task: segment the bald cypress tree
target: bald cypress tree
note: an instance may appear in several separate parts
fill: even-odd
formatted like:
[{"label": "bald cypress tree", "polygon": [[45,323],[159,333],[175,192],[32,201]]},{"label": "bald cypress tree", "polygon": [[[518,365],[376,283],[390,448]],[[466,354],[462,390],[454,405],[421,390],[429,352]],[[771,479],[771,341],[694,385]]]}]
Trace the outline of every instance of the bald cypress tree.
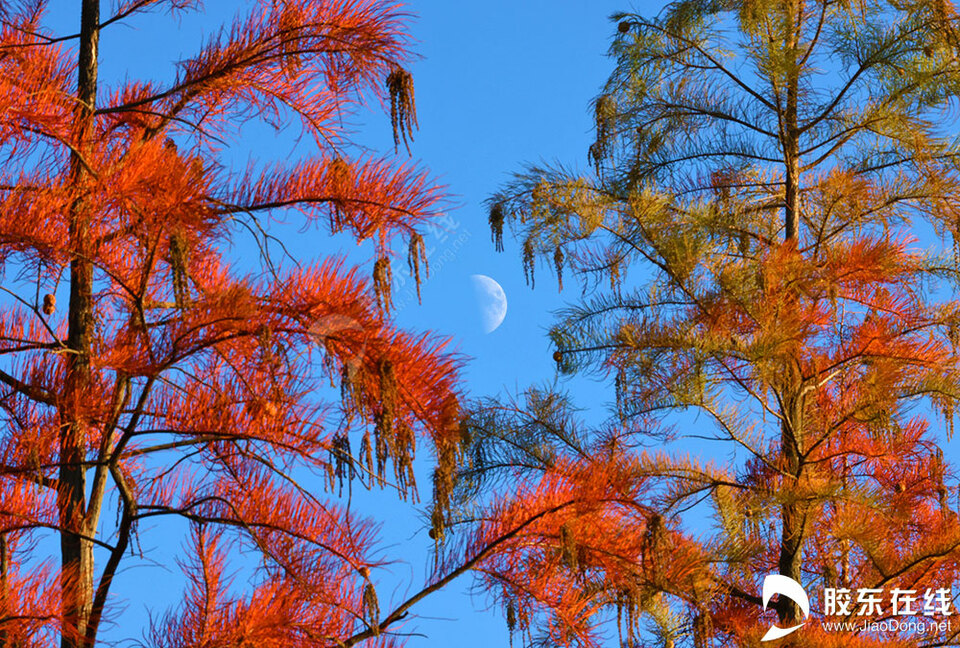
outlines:
[{"label": "bald cypress tree", "polygon": [[[957,396],[957,241],[960,225],[955,110],[960,81],[958,14],[949,2],[788,2],[675,1],[656,18],[621,13],[611,49],[616,68],[596,101],[596,141],[589,150],[589,173],[531,166],[491,200],[490,223],[499,248],[505,227],[512,227],[529,280],[542,264],[583,280],[586,297],[562,313],[550,332],[560,373],[599,371],[612,382],[617,407],[605,424],[590,427],[578,420],[564,396],[534,390],[515,403],[487,401],[472,414],[471,466],[461,474],[461,500],[497,513],[474,525],[467,543],[479,542],[506,522],[529,525],[523,538],[485,564],[484,578],[501,593],[510,626],[546,628],[542,639],[561,644],[600,645],[603,624],[616,619],[623,645],[754,646],[770,628],[809,622],[795,601],[781,596],[772,603],[777,616],[764,616],[760,586],[766,574],[786,575],[807,587],[816,620],[875,621],[896,615],[889,598],[894,589],[947,598],[931,615],[945,618],[960,551],[954,479],[941,447],[950,434]],[[812,646],[952,645],[959,630],[835,630],[810,622],[778,645]],[[882,591],[883,610],[827,608],[825,594],[868,588]],[[490,497],[481,485],[505,485]]]},{"label": "bald cypress tree", "polygon": [[[98,80],[101,62],[100,37],[112,38],[121,25],[149,24],[155,12],[202,12],[199,0],[84,0],[72,3],[0,1],[0,292],[0,648],[85,648],[118,643],[172,647],[331,647],[400,645],[399,626],[413,606],[448,582],[440,578],[393,595],[383,582],[389,558],[374,523],[341,486],[392,489],[399,498],[417,498],[413,454],[434,451],[439,500],[457,460],[461,362],[439,337],[400,330],[391,317],[391,259],[403,250],[418,284],[427,257],[422,231],[438,218],[443,195],[424,169],[391,155],[360,154],[343,118],[371,99],[388,109],[396,146],[410,140],[416,121],[406,14],[395,3],[376,0],[265,0],[207,5],[236,5],[241,13],[224,26],[205,22],[210,37],[161,80]],[[299,160],[272,161],[267,150],[235,171],[237,143],[245,125],[299,127],[305,141]],[[183,572],[176,609],[159,611],[157,581],[129,568],[147,563]],[[370,246],[374,272],[352,267],[324,241],[339,234]],[[282,222],[314,229],[319,250],[293,258],[284,246]],[[70,4],[78,21],[76,32],[51,33],[46,14]],[[123,580],[138,599],[132,607],[150,606],[149,626],[121,613]],[[182,547],[176,564],[163,564],[161,547]],[[247,253],[240,263],[230,249],[235,242]]]}]

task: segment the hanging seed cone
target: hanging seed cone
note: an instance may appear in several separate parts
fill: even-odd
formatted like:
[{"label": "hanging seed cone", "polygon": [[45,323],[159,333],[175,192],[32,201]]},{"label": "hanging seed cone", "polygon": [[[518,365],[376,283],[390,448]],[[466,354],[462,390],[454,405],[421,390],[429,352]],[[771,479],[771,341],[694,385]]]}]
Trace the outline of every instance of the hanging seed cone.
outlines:
[{"label": "hanging seed cone", "polygon": [[375,264],[373,273],[375,294],[381,310],[385,312],[391,309],[393,305],[391,293],[392,279],[392,272],[389,258],[384,256],[378,259]]},{"label": "hanging seed cone", "polygon": [[563,288],[563,279],[562,275],[565,256],[561,247],[557,246],[555,249],[553,258],[556,272],[557,272],[558,286],[561,292]]},{"label": "hanging seed cone", "polygon": [[375,417],[378,475],[383,478],[383,471],[388,455],[392,455],[395,461],[399,460],[402,450],[398,450],[395,440],[394,426],[399,395],[394,367],[390,360],[381,360],[378,364],[380,395],[380,409]]},{"label": "hanging seed cone", "polygon": [[610,288],[614,291],[619,291],[621,275],[620,269],[621,265],[619,259],[612,259],[609,266],[610,280]]},{"label": "hanging seed cone", "polygon": [[380,632],[379,621],[380,611],[377,596],[374,587],[368,580],[363,591],[363,600],[364,614],[368,625],[375,636],[379,636]]},{"label": "hanging seed cone", "polygon": [[361,442],[361,447],[359,457],[361,464],[365,463],[368,473],[374,474],[374,452],[370,433],[369,429],[365,429]]},{"label": "hanging seed cone", "polygon": [[429,266],[424,239],[421,234],[415,233],[410,238],[408,253],[408,265],[411,273],[415,280],[418,302],[422,304],[421,293],[421,262],[423,265],[425,277],[429,277]]},{"label": "hanging seed cone", "polygon": [[589,152],[590,158],[593,160],[598,176],[601,172],[601,165],[611,154],[610,144],[615,133],[617,106],[616,101],[611,95],[602,95],[595,101],[595,123],[596,139]]},{"label": "hanging seed cone", "polygon": [[345,222],[347,210],[345,198],[350,195],[353,184],[352,170],[349,164],[339,157],[335,157],[329,163],[326,170],[326,177],[327,191],[332,198],[332,208],[329,213],[331,232],[336,233],[342,231]]},{"label": "hanging seed cone", "polygon": [[497,252],[501,252],[504,250],[503,235],[503,231],[505,219],[504,207],[502,201],[498,201],[491,204],[488,221],[491,231],[491,238]]},{"label": "hanging seed cone", "polygon": [[435,505],[431,514],[431,527],[427,535],[438,544],[443,541],[445,534],[445,528],[446,526],[443,512]]},{"label": "hanging seed cone", "polygon": [[413,132],[418,126],[417,122],[414,89],[412,75],[406,70],[398,66],[388,76],[386,82],[391,104],[391,121],[396,150],[398,149],[401,138],[409,154],[409,142],[413,140]]},{"label": "hanging seed cone", "polygon": [[533,288],[535,284],[534,280],[535,258],[534,245],[532,240],[529,238],[524,241],[523,248],[523,258],[522,260],[525,279]]},{"label": "hanging seed cone", "polygon": [[456,398],[451,396],[446,399],[442,406],[441,424],[445,432],[452,433],[438,447],[438,464],[433,474],[434,488],[432,525],[438,538],[442,538],[443,532],[451,506],[451,498],[455,485],[457,461],[459,450],[458,441],[462,438],[460,405]]}]

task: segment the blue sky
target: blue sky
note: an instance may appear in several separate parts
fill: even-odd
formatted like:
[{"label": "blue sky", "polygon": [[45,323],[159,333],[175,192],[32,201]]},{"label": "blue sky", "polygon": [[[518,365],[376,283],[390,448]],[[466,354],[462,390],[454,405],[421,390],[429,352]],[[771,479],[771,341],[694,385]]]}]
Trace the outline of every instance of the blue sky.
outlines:
[{"label": "blue sky", "polygon": [[[412,152],[448,189],[451,208],[427,240],[432,271],[420,305],[399,293],[397,319],[402,326],[416,330],[430,329],[453,338],[454,347],[470,359],[465,370],[467,392],[476,397],[517,390],[554,378],[553,350],[544,334],[553,310],[579,295],[572,281],[561,295],[544,267],[534,292],[525,285],[518,248],[508,237],[504,254],[493,251],[483,201],[524,162],[557,160],[585,165],[592,132],[590,104],[612,67],[605,53],[615,26],[607,18],[614,11],[632,8],[623,0],[496,0],[485,2],[415,0],[407,6],[416,15],[411,29],[419,59],[413,66],[420,126]],[[175,61],[190,56],[206,35],[252,2],[209,0],[205,14],[183,16],[173,20],[162,14],[144,16],[105,30],[101,43],[101,92],[125,78],[171,79]],[[468,595],[468,579],[415,609],[422,616],[404,629],[422,634],[411,639],[410,646],[445,645],[452,640],[463,647],[509,644],[501,613],[484,611],[488,598]],[[400,600],[420,587],[427,570],[427,548],[430,543],[415,509],[378,495],[355,501],[383,523],[385,555],[406,557],[384,576],[384,590]],[[179,600],[179,580],[174,571],[144,564],[125,570],[116,581],[116,593],[127,605],[105,637],[138,639],[149,610],[155,615]],[[251,157],[275,160],[309,152],[292,129],[281,133],[251,127],[231,148],[230,159],[240,167]],[[490,275],[503,286],[510,306],[504,323],[493,333],[484,336],[469,279],[472,274]],[[353,118],[357,142],[383,152],[393,148],[389,116],[371,110]],[[295,256],[310,258],[338,252],[348,241],[313,230],[286,240]],[[168,565],[180,545],[182,529],[167,527],[143,534],[144,550]],[[47,22],[56,34],[77,32],[77,3],[51,2]],[[601,408],[611,396],[609,389],[580,380],[581,405]],[[239,263],[253,255],[248,243],[238,237],[232,253]],[[372,265],[368,249],[350,253],[359,262]],[[660,4],[633,7],[654,14]],[[425,464],[420,484],[429,484]]]}]

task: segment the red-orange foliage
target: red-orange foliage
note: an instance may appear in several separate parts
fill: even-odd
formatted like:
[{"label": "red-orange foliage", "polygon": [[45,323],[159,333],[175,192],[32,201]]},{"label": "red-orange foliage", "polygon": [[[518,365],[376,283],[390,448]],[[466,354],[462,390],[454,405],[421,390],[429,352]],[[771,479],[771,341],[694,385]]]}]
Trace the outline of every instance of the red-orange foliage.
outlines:
[{"label": "red-orange foliage", "polygon": [[[931,308],[913,283],[924,273],[924,259],[908,241],[859,237],[826,245],[815,254],[803,255],[791,244],[775,243],[755,260],[731,259],[717,274],[741,280],[698,293],[695,303],[647,320],[617,319],[620,337],[603,350],[611,373],[630,376],[617,382],[627,411],[621,421],[595,430],[577,422],[569,403],[557,395],[534,391],[519,406],[492,402],[472,415],[469,460],[461,478],[464,500],[484,504],[466,520],[475,529],[449,553],[455,564],[462,552],[476,557],[487,589],[499,591],[511,629],[521,628],[530,644],[600,646],[611,638],[605,627],[615,618],[622,646],[654,638],[665,646],[757,646],[772,620],[762,623],[758,586],[763,576],[781,570],[783,518],[794,504],[803,518],[801,579],[813,599],[815,620],[864,622],[859,617],[822,617],[823,587],[934,590],[951,586],[960,574],[960,530],[955,502],[949,500],[951,473],[925,415],[904,404],[924,394],[947,394],[956,373],[956,354],[944,334],[944,324],[955,319],[957,307]],[[703,415],[677,433],[735,443],[747,459],[734,462],[635,448],[662,433],[659,411],[682,407],[697,408]],[[842,633],[811,622],[786,646],[918,646],[952,637],[958,629],[911,638],[896,633]],[[770,430],[787,418],[781,395],[799,397],[793,405],[803,426],[800,469],[792,472]],[[751,416],[742,404],[750,401],[767,410]],[[641,355],[650,354],[657,362],[642,363]]]},{"label": "red-orange foliage", "polygon": [[[395,136],[406,141],[414,121],[404,17],[396,5],[378,0],[264,0],[180,65],[170,84],[126,82],[117,87],[97,89],[99,31],[148,10],[197,10],[193,0],[127,0],[101,18],[98,0],[83,0],[79,35],[58,39],[43,30],[44,1],[0,2],[0,151],[0,255],[5,271],[0,331],[3,432],[0,442],[0,646],[94,646],[111,601],[111,582],[143,531],[161,517],[176,517],[192,522],[192,550],[183,558],[190,584],[182,608],[152,628],[154,643],[166,646],[321,646],[394,643],[385,633],[406,610],[382,621],[377,599],[373,528],[353,511],[314,492],[320,478],[331,486],[359,472],[366,485],[394,483],[401,497],[414,492],[412,459],[418,441],[427,440],[440,461],[436,487],[443,503],[458,442],[457,362],[437,339],[395,329],[389,318],[390,262],[397,239],[406,240],[417,278],[424,248],[418,229],[436,214],[441,195],[422,170],[387,158],[349,158],[342,118],[367,95],[393,107]],[[372,283],[340,259],[304,260],[293,269],[269,262],[271,222],[298,218],[313,231],[351,234],[358,242],[371,240],[377,262]],[[224,162],[228,143],[248,119],[276,124],[295,119],[317,146],[311,158],[292,164],[252,163],[244,174],[231,173]],[[228,240],[251,231],[263,250],[263,272],[243,275],[223,255]],[[246,595],[228,587],[227,557],[242,545],[260,552],[257,577]],[[40,555],[36,539],[51,532],[61,541],[57,556]],[[343,398],[331,402],[322,395],[339,383]],[[101,518],[116,503],[117,523]]]}]

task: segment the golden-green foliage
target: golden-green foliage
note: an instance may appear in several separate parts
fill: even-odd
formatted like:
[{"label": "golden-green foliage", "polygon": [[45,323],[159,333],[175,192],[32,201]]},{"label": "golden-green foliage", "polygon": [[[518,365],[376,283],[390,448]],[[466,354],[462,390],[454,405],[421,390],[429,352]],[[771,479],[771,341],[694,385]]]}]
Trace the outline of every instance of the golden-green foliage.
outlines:
[{"label": "golden-green foliage", "polygon": [[[551,641],[592,645],[595,626],[616,616],[624,645],[755,646],[763,633],[757,582],[774,571],[802,581],[814,595],[824,586],[939,588],[956,579],[960,537],[951,471],[937,445],[950,433],[959,390],[956,242],[960,237],[960,167],[954,118],[960,85],[956,10],[950,2],[677,1],[655,18],[620,13],[611,51],[617,66],[594,104],[597,138],[589,151],[592,173],[531,167],[491,198],[493,235],[498,242],[506,224],[521,242],[528,280],[539,263],[584,280],[585,299],[563,312],[550,333],[561,373],[593,370],[613,379],[617,405],[609,421],[588,429],[571,421],[571,409],[544,411],[542,394],[508,416],[491,402],[474,413],[473,448],[526,447],[533,439],[507,436],[531,416],[553,437],[549,462],[524,462],[516,449],[500,459],[583,509],[591,495],[555,485],[574,473],[617,482],[605,465],[626,466],[643,487],[612,502],[590,500],[590,515],[559,519],[537,536],[560,553],[558,563],[538,563],[528,591],[516,588],[517,565],[491,565],[486,575],[500,581],[517,611],[537,599],[540,613],[575,630],[573,638],[553,632]],[[955,644],[958,629],[921,636],[827,633],[808,624],[800,646]],[[633,547],[592,533],[617,516],[621,505],[642,513],[648,541]],[[509,491],[485,498],[491,507],[517,507],[546,525],[540,494]],[[579,570],[573,598],[545,597],[550,569]],[[775,604],[782,626],[800,618],[791,602]],[[639,448],[680,438],[688,441],[663,452],[643,453]],[[606,551],[622,559],[615,568],[597,558]],[[469,471],[470,484],[482,479],[482,462]],[[576,444],[564,443],[570,429],[578,429]],[[670,537],[670,551],[649,538]],[[707,453],[722,458],[716,465],[698,457]],[[576,528],[576,561],[568,545]],[[533,621],[518,611],[520,626]]]}]

